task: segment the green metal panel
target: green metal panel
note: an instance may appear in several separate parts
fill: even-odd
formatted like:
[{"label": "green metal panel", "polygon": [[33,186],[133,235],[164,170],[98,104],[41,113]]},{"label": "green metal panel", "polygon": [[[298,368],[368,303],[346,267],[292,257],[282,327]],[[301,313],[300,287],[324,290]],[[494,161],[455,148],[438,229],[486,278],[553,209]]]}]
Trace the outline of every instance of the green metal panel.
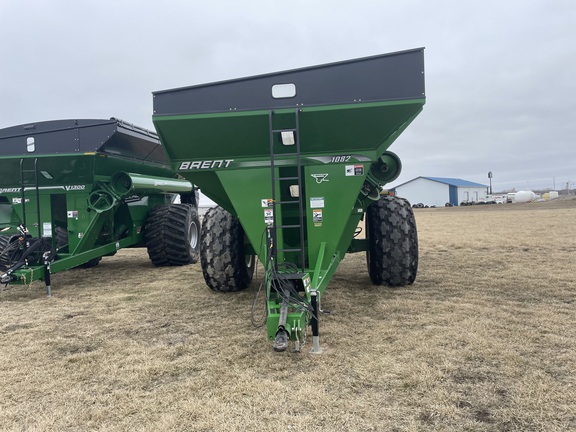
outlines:
[{"label": "green metal panel", "polygon": [[[269,157],[269,140],[268,119],[269,111],[240,112],[154,117],[154,123],[163,142],[168,143],[165,147],[174,167],[179,171],[194,171],[226,168],[231,166],[248,168],[265,162]],[[372,103],[361,103],[323,107],[300,107],[300,136],[304,137],[302,142],[301,153],[305,156],[332,155],[345,153],[366,151],[382,154],[397,136],[398,129],[421,111],[424,100],[418,100]],[[294,109],[275,110],[275,115],[282,117],[287,125],[294,114]],[[204,166],[187,162],[210,161]]]},{"label": "green metal panel", "polygon": [[[92,183],[94,168],[94,154],[61,154],[57,157],[42,155],[24,157],[20,156],[16,157],[0,157],[0,168],[2,171],[2,176],[0,176],[0,187],[3,190],[7,188],[20,188],[21,169],[20,161],[23,160],[23,166],[25,170],[33,170],[35,158],[38,160],[39,181],[38,186],[41,188],[50,188],[66,191],[66,186],[73,186]],[[29,185],[33,180],[33,173],[25,173],[25,180]]]},{"label": "green metal panel", "polygon": [[[236,209],[229,207],[232,199],[226,186],[221,183],[218,173],[231,170],[242,170],[242,176],[256,167],[270,167],[268,111],[162,117],[154,117],[154,123],[171,159],[174,170],[199,186],[206,195],[236,215],[240,216]],[[393,142],[401,132],[421,111],[424,100],[375,103],[304,108],[300,109],[300,135],[302,139],[301,151],[304,165],[321,164],[330,164],[335,156],[350,156],[349,162],[375,161]],[[286,125],[294,115],[294,110],[283,110],[275,114],[284,117]],[[295,165],[293,156],[276,162],[280,165]]]},{"label": "green metal panel", "polygon": [[344,235],[355,206],[359,190],[366,176],[369,164],[355,163],[359,175],[347,175],[349,165],[343,164],[331,164],[319,166],[305,167],[306,189],[305,200],[306,206],[307,226],[310,263],[309,267],[313,269],[318,266],[317,259],[321,243],[325,244],[324,258],[319,268],[326,269],[333,255],[339,252],[342,258],[346,252],[347,244],[344,249],[339,250],[340,241]]}]

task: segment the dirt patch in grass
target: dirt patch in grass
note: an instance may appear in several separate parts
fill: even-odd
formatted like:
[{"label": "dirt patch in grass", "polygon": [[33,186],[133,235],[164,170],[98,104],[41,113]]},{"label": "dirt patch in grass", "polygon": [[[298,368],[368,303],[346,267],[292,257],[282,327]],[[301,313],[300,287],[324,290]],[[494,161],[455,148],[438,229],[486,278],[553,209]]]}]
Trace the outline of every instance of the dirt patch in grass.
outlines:
[{"label": "dirt patch in grass", "polygon": [[199,264],[180,268],[154,268],[142,249],[123,250],[94,268],[61,272],[52,277],[54,297],[46,300],[42,283],[9,287],[0,291],[0,423],[4,430],[48,431],[131,430],[216,431],[244,430],[281,431],[568,431],[576,428],[576,201],[415,210],[420,239],[420,269],[414,285],[399,289],[371,286],[363,254],[349,255],[340,266],[323,298],[323,307],[333,313],[321,317],[321,343],[326,351],[320,355],[309,354],[310,341],[301,353],[274,353],[263,329],[254,329],[250,322],[250,307],[262,274],[248,290],[235,294],[218,294],[205,287]]}]

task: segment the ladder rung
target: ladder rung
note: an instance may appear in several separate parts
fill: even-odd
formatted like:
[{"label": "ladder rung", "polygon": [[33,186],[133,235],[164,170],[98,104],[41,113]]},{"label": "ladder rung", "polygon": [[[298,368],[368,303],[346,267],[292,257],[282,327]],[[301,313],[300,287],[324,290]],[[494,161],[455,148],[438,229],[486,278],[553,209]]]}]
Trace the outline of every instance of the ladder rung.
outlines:
[{"label": "ladder rung", "polygon": [[271,155],[273,160],[277,157],[295,156],[299,155],[297,151],[291,151],[293,152],[276,153],[272,153]]},{"label": "ladder rung", "polygon": [[[294,122],[286,124],[295,126],[284,128],[274,127],[273,122],[274,110],[269,111],[270,151],[270,166],[272,170],[272,199],[274,202],[274,207],[282,205],[298,204],[300,210],[303,210],[302,186],[303,180],[301,176],[302,163],[301,156],[301,150],[299,136],[299,114],[300,110],[296,109],[295,114]],[[290,252],[300,254],[301,268],[304,269],[306,252],[304,248],[305,226],[302,213],[300,217],[299,223],[287,225],[277,225],[275,221],[272,227],[274,235],[281,234],[283,229],[294,229],[299,231],[300,243],[300,247],[284,248],[275,249],[274,253]],[[276,189],[280,186],[287,185],[287,182],[292,182],[289,186],[293,189],[293,184],[297,185],[299,192],[297,197],[292,197],[288,200],[281,200],[276,201]],[[277,167],[283,165],[275,163],[275,159],[296,161],[297,175],[281,176],[290,172],[282,172],[277,176],[275,171]],[[284,133],[293,135],[294,141],[290,143],[293,148],[281,150],[279,149],[277,140],[279,135]]]}]

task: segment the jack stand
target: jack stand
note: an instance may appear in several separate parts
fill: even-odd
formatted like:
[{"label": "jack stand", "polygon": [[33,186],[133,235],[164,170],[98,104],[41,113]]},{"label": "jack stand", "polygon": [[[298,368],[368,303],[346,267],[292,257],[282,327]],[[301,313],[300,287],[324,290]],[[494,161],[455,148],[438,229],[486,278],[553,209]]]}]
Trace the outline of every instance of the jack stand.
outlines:
[{"label": "jack stand", "polygon": [[45,280],[47,297],[49,298],[52,296],[51,289],[50,270],[50,264],[48,263],[46,264],[45,265]]},{"label": "jack stand", "polygon": [[315,354],[321,354],[323,351],[321,347],[320,346],[319,337],[317,336],[313,336],[313,346],[310,352],[310,353]]},{"label": "jack stand", "polygon": [[51,298],[52,295],[51,290],[51,281],[50,260],[50,254],[51,253],[47,252],[43,254],[44,262],[44,274],[45,272],[44,279],[45,279],[47,298]]},{"label": "jack stand", "polygon": [[319,334],[318,316],[319,312],[318,301],[318,291],[313,290],[310,292],[311,298],[311,305],[313,309],[313,314],[311,319],[312,335],[312,340],[313,344],[312,348],[310,352],[314,354],[318,354],[322,353],[322,348],[320,347]]}]

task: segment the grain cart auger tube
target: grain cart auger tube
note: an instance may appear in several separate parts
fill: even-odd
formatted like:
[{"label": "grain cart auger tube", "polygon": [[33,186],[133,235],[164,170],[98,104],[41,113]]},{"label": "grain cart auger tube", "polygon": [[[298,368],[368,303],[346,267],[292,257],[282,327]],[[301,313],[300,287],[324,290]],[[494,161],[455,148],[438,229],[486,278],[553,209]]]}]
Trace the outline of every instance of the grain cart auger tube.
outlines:
[{"label": "grain cart auger tube", "polygon": [[[197,212],[197,192],[189,181],[175,178],[156,134],[128,123],[113,118],[109,120],[62,120],[33,123],[0,129],[0,271],[0,283],[21,283],[44,279],[50,296],[50,274],[77,266],[89,267],[97,265],[103,256],[114,255],[120,248],[146,246],[154,265],[186,265],[198,260],[200,228]],[[181,203],[173,203],[179,194]]]},{"label": "grain cart auger tube", "polygon": [[[396,179],[401,169],[400,159],[387,149],[420,112],[425,102],[423,48],[412,50],[198,86],[155,92],[153,121],[175,171],[195,184],[219,206],[206,214],[201,235],[201,260],[206,283],[215,291],[235,291],[248,287],[252,276],[253,263],[250,256],[256,253],[265,269],[267,332],[275,350],[284,351],[290,339],[300,348],[309,325],[312,330],[312,352],[320,352],[318,320],[322,296],[337,266],[347,252],[366,251],[372,283],[396,286],[410,284],[415,280],[418,260],[417,235],[413,212],[407,201],[391,196],[381,196],[382,186]],[[366,213],[367,239],[354,239],[357,227]]]}]

